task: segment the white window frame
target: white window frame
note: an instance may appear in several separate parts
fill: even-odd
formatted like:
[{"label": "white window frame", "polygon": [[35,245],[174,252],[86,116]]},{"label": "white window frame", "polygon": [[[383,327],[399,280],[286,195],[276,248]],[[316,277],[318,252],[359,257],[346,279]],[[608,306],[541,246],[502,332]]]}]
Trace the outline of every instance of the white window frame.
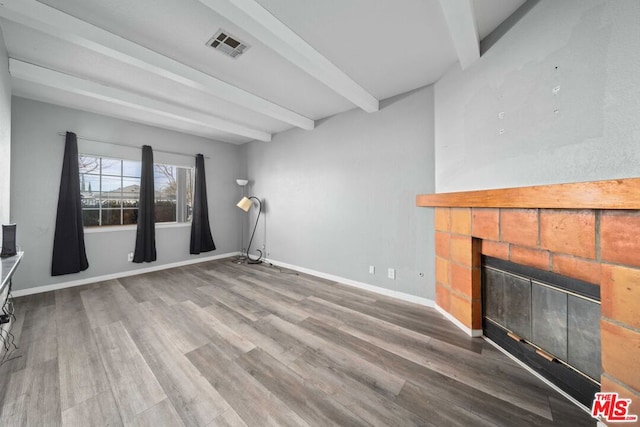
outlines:
[{"label": "white window frame", "polygon": [[[99,163],[98,172],[90,172],[84,173],[80,170],[80,179],[84,175],[97,177],[100,184],[98,191],[98,207],[82,207],[82,211],[98,211],[98,225],[84,225],[85,232],[121,231],[135,229],[137,224],[123,224],[125,210],[139,209],[139,207],[124,207],[124,180],[140,180],[139,176],[124,175],[124,161],[140,163],[140,161],[85,153],[80,153],[79,157],[90,157],[98,159]],[[175,217],[176,221],[157,222],[156,225],[160,228],[185,227],[191,225],[192,212],[188,211],[194,200],[189,200],[189,184],[193,195],[195,168],[178,165],[174,165],[163,163],[154,163],[154,170],[156,165],[170,166],[176,169],[176,180]],[[103,207],[104,198],[102,189],[103,177],[119,177],[111,174],[103,174],[103,159],[120,162],[120,208],[120,224],[102,224],[103,211],[110,210],[117,210],[118,208]],[[154,197],[156,204],[158,200]]]}]

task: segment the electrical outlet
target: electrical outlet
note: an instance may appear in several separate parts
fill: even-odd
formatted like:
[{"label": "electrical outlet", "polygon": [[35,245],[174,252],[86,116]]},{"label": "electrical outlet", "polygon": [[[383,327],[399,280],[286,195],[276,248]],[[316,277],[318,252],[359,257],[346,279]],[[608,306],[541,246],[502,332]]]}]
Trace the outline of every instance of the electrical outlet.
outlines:
[{"label": "electrical outlet", "polygon": [[375,266],[371,265],[369,267],[369,274],[375,274]]},{"label": "electrical outlet", "polygon": [[394,268],[388,268],[388,278],[391,279],[395,279],[396,277],[396,272]]},{"label": "electrical outlet", "polygon": [[134,253],[133,252],[129,252],[127,255],[127,260],[128,262],[132,262],[134,257]]}]

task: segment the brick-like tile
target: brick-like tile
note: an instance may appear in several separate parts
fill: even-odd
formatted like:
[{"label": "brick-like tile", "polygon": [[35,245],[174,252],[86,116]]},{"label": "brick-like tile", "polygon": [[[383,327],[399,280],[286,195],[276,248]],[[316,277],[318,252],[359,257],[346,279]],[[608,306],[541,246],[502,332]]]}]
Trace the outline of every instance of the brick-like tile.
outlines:
[{"label": "brick-like tile", "polygon": [[471,208],[451,208],[451,229],[452,233],[467,235],[471,234]]},{"label": "brick-like tile", "polygon": [[[625,386],[619,384],[613,381],[604,374],[601,378],[601,391],[606,392],[616,392],[622,399],[630,399],[631,403],[628,408],[630,414],[637,415],[639,418],[638,422],[619,424],[628,427],[640,427],[640,397],[640,393],[632,390]],[[623,379],[616,378],[619,382],[624,383]]]},{"label": "brick-like tile", "polygon": [[554,210],[546,209],[541,211],[540,216],[540,246],[553,252],[557,252],[581,257],[595,259],[596,252],[595,243],[595,216],[593,211],[587,210],[578,211],[566,210]]},{"label": "brick-like tile", "polygon": [[435,231],[435,245],[436,255],[445,258],[449,258],[450,254],[449,246],[450,240],[450,234],[446,232]]},{"label": "brick-like tile", "polygon": [[601,296],[601,304],[602,316],[610,318],[636,328],[640,329],[640,269],[629,268],[618,266],[603,264],[602,269]]},{"label": "brick-like tile", "polygon": [[635,266],[640,266],[640,213],[636,212],[623,212],[603,211],[600,220],[600,239],[601,259],[610,262]]},{"label": "brick-like tile", "polygon": [[469,328],[473,328],[473,323],[472,314],[473,316],[472,302],[471,300],[459,295],[455,293],[451,293],[450,300],[451,304],[449,313],[464,325]]},{"label": "brick-like tile", "polygon": [[450,256],[451,260],[456,262],[462,265],[473,267],[474,257],[472,245],[472,238],[463,236],[453,235],[452,234],[450,242]]},{"label": "brick-like tile", "polygon": [[482,268],[474,268],[472,272],[473,281],[472,282],[473,289],[472,290],[472,297],[475,299],[482,299]]},{"label": "brick-like tile", "polygon": [[565,276],[589,282],[598,285],[600,284],[601,274],[601,264],[598,262],[561,254],[552,254],[552,271]]},{"label": "brick-like tile", "polygon": [[510,261],[547,271],[550,269],[550,255],[548,251],[528,248],[514,245],[510,245]]},{"label": "brick-like tile", "polygon": [[472,235],[479,238],[497,241],[499,240],[499,210],[490,208],[474,208],[472,211]]},{"label": "brick-like tile", "polygon": [[473,268],[466,266],[461,266],[455,263],[451,263],[451,285],[452,289],[465,295],[470,298],[472,298],[473,284]]},{"label": "brick-like tile", "polygon": [[476,238],[472,238],[472,262],[471,266],[474,268],[478,268],[478,269],[482,267],[481,252],[481,244],[482,240]]},{"label": "brick-like tile", "polygon": [[448,312],[450,312],[450,289],[447,287],[436,283],[436,303],[443,309]]},{"label": "brick-like tile", "polygon": [[481,245],[481,254],[505,260],[509,260],[509,244],[505,243],[496,242],[488,240],[482,240]]},{"label": "brick-like tile", "polygon": [[436,256],[436,263],[435,267],[436,273],[436,282],[446,285],[450,285],[449,275],[450,267],[450,261],[442,257]]},{"label": "brick-like tile", "polygon": [[640,390],[640,369],[638,369],[638,355],[640,355],[640,333],[631,330],[612,323],[605,320],[601,320],[601,333],[602,363],[604,372],[605,372],[613,377],[618,378],[635,390]]},{"label": "brick-like tile", "polygon": [[481,330],[482,328],[482,312],[481,299],[474,299],[472,302],[472,329]]},{"label": "brick-like tile", "polygon": [[501,241],[517,244],[522,246],[535,247],[538,245],[538,211],[535,209],[501,209],[500,212]]},{"label": "brick-like tile", "polygon": [[435,210],[435,219],[434,223],[436,231],[450,231],[451,227],[450,208],[437,207]]}]

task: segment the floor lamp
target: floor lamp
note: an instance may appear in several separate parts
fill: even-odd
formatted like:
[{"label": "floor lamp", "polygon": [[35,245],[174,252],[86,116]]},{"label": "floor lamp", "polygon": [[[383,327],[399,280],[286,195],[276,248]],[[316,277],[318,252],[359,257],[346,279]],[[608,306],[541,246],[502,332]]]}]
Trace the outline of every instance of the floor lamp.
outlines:
[{"label": "floor lamp", "polygon": [[[244,237],[244,221],[241,221],[241,249],[240,253],[239,262],[244,261],[246,257],[245,256],[245,248],[243,247]],[[245,197],[245,189],[249,181],[246,179],[236,179],[236,183],[241,187],[241,198]]]},{"label": "floor lamp", "polygon": [[258,264],[262,263],[263,252],[259,249],[256,249],[260,254],[257,259],[252,259],[250,255],[250,248],[253,240],[260,216],[262,210],[261,203],[260,199],[251,195],[250,197],[243,197],[236,206],[248,213],[253,204],[252,200],[257,201],[258,207],[258,212],[256,220],[252,234],[247,249],[247,264]]}]

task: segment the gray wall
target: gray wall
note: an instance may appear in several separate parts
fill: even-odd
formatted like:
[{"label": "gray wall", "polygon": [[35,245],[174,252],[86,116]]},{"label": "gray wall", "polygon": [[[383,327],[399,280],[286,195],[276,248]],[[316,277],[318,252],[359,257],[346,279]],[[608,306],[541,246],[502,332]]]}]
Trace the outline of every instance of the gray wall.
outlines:
[{"label": "gray wall", "polygon": [[[4,41],[3,35],[0,28],[0,224],[5,224],[10,222],[10,180],[11,158],[11,79],[8,68],[8,56]],[[0,305],[4,303],[8,292],[8,287],[0,295]],[[9,329],[11,323],[1,326],[3,331]],[[2,245],[2,231],[0,228],[0,248]]]},{"label": "gray wall", "polygon": [[[381,111],[371,114],[354,110],[319,121],[314,131],[293,130],[277,134],[270,143],[255,142],[245,145],[251,193],[265,200],[265,215],[259,226],[253,248],[264,245],[270,259],[425,298],[434,298],[433,269],[433,210],[415,207],[415,195],[434,191],[433,138],[433,88],[427,87],[381,102]],[[397,280],[391,280],[386,277],[388,267],[396,268]],[[376,267],[375,275],[368,275],[369,264]]]},{"label": "gray wall", "polygon": [[[205,161],[210,220],[217,250],[199,255],[204,257],[238,251],[240,243],[239,229],[242,217],[241,212],[235,207],[238,191],[235,181],[244,166],[238,146],[197,137],[26,99],[13,97],[11,217],[18,225],[18,243],[25,252],[25,257],[15,276],[14,289],[21,289],[106,275],[197,258],[189,254],[190,227],[156,228],[158,260],[154,263],[134,264],[127,261],[127,253],[135,249],[135,227],[126,230],[85,234],[85,240],[90,268],[82,273],[55,277],[50,276],[51,257],[64,142],[64,137],[57,135],[61,131],[73,131],[78,135],[97,139],[138,145],[147,144],[154,148],[182,152],[190,154],[201,153],[211,158]],[[79,139],[79,151],[127,158],[140,159],[140,150],[103,144],[92,144]],[[193,165],[193,158],[181,156],[169,156],[156,152],[153,160]]]},{"label": "gray wall", "polygon": [[8,57],[1,29],[0,30],[0,171],[1,175],[0,184],[0,224],[5,224],[9,222],[10,216],[10,174],[9,174],[11,163],[11,80],[8,69]]},{"label": "gray wall", "polygon": [[[607,179],[639,176],[640,154],[640,2],[636,0],[542,0],[484,54],[480,60],[467,70],[452,69],[435,85],[436,189],[440,192]],[[560,85],[560,91],[554,97],[552,89]],[[497,118],[504,111],[504,119]]]}]

